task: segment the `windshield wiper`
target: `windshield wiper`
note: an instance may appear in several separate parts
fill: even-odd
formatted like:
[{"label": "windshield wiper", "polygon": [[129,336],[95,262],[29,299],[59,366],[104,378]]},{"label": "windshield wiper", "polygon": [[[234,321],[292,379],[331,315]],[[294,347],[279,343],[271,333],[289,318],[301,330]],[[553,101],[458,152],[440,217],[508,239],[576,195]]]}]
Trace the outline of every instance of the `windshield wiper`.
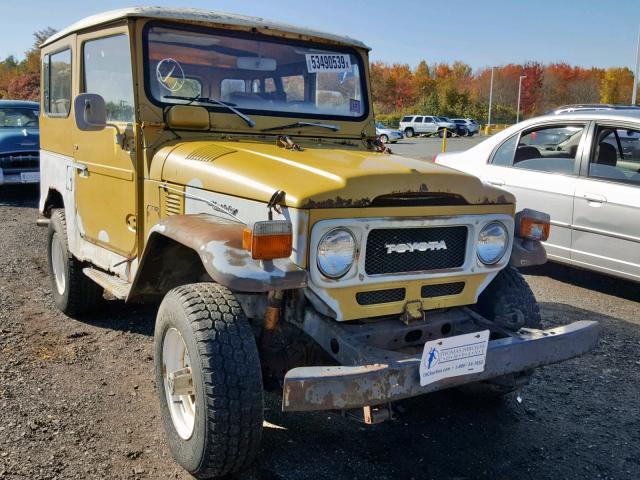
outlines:
[{"label": "windshield wiper", "polygon": [[298,128],[309,127],[315,127],[328,129],[336,132],[340,130],[339,126],[331,124],[316,123],[310,122],[295,122],[295,123],[274,127],[267,128],[260,131],[265,132],[284,129]]},{"label": "windshield wiper", "polygon": [[228,103],[217,99],[210,98],[197,96],[193,97],[168,95],[165,95],[164,98],[171,99],[175,99],[188,101],[189,103],[198,102],[211,104],[221,106],[231,111],[244,120],[251,128],[255,127],[255,123],[252,119],[235,108],[234,109],[235,104]]}]

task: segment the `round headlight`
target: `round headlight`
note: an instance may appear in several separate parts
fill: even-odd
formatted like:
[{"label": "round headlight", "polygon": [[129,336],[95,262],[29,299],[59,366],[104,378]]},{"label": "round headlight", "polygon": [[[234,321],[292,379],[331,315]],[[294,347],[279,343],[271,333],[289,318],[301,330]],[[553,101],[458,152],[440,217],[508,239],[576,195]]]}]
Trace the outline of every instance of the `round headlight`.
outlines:
[{"label": "round headlight", "polygon": [[478,240],[477,251],[477,255],[480,261],[487,265],[496,264],[504,255],[508,245],[508,233],[506,228],[501,222],[492,222],[485,226],[481,231]]},{"label": "round headlight", "polygon": [[352,234],[349,230],[342,228],[336,228],[326,233],[321,239],[318,245],[317,256],[317,265],[322,274],[331,278],[339,278],[345,275],[349,270],[353,264],[356,253],[356,241]]}]

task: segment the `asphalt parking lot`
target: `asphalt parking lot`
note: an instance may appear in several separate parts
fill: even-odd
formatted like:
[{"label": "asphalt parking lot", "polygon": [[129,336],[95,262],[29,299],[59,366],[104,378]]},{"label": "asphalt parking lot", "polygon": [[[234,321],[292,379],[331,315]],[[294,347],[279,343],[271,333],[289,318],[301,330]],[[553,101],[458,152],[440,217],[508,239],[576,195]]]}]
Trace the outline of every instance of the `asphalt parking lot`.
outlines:
[{"label": "asphalt parking lot", "polygon": [[[406,138],[396,143],[388,145],[394,153],[420,159],[427,160],[431,160],[434,156],[442,151],[442,139],[437,137],[414,137],[410,138]],[[473,147],[488,137],[480,135],[475,135],[472,137],[454,137],[446,139],[446,151],[450,152],[455,151],[461,151]]]},{"label": "asphalt parking lot", "polygon": [[[324,479],[616,479],[640,479],[640,317],[640,290],[639,285],[550,264],[525,273],[540,303],[545,327],[586,319],[599,321],[603,329],[602,341],[592,353],[565,363],[544,368],[520,394],[496,403],[465,397],[456,392],[443,392],[401,403],[397,421],[369,427],[332,413],[281,414],[278,396],[266,395],[265,429],[261,452],[255,466],[240,478],[265,480]],[[45,252],[45,230],[35,226],[37,195],[35,190],[0,190],[0,376],[0,479],[190,479],[171,459],[164,440],[153,379],[152,344],[154,307],[126,306],[116,301],[106,301],[99,312],[75,321],[56,311],[50,293]],[[420,155],[432,146],[422,139],[397,145],[397,150],[408,148]]]}]

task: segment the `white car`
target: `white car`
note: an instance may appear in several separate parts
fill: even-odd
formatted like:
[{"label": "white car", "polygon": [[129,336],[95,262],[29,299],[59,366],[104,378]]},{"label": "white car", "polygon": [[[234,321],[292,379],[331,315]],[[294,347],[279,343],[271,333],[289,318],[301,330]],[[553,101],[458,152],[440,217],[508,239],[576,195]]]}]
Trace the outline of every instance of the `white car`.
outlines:
[{"label": "white car", "polygon": [[442,154],[435,156],[436,163],[472,174],[491,184],[504,188],[516,196],[518,209],[533,208],[550,214],[552,227],[546,247],[549,259],[640,282],[640,113],[627,110],[619,110],[549,115],[522,122],[507,129],[466,151]]},{"label": "white car", "polygon": [[[445,127],[450,132],[454,132],[457,128],[455,124],[451,122],[442,121],[439,117],[423,115],[410,115],[402,118],[399,127],[407,138],[413,137],[415,135],[439,133],[438,134],[441,138],[444,134]],[[449,132],[447,135],[450,136]]]},{"label": "white car", "polygon": [[403,133],[399,130],[391,129],[387,127],[383,124],[379,122],[376,122],[376,134],[378,139],[383,143],[395,143],[399,140],[403,139],[404,137]]}]

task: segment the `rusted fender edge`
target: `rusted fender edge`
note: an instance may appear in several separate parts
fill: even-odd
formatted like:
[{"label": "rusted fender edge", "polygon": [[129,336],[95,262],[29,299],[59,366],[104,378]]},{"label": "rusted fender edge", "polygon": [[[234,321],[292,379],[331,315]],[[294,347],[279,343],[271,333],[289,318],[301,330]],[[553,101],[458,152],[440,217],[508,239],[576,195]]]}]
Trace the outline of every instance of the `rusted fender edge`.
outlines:
[{"label": "rusted fender edge", "polygon": [[156,284],[168,283],[167,278],[173,278],[173,283],[179,284],[191,274],[188,270],[195,270],[201,265],[194,265],[193,256],[179,246],[187,247],[199,257],[206,272],[214,281],[235,291],[250,292],[265,292],[278,289],[294,289],[306,286],[307,272],[293,263],[290,259],[278,259],[270,261],[254,260],[249,252],[242,248],[242,236],[245,225],[207,214],[181,215],[168,217],[152,227],[128,300],[133,301],[150,294]]},{"label": "rusted fender edge", "polygon": [[514,267],[526,267],[530,266],[541,265],[547,262],[547,256],[545,248],[540,241],[525,239],[516,237],[514,239],[512,251],[509,264]]},{"label": "rusted fender edge", "polygon": [[339,410],[359,408],[369,405],[373,406],[461,385],[559,362],[584,354],[596,346],[600,332],[599,323],[592,321],[579,321],[569,325],[546,330],[529,330],[523,335],[490,341],[484,371],[476,374],[449,378],[421,387],[419,377],[420,355],[408,356],[404,359],[382,364],[330,367],[303,367],[290,370],[285,376],[282,406],[283,411]]}]

